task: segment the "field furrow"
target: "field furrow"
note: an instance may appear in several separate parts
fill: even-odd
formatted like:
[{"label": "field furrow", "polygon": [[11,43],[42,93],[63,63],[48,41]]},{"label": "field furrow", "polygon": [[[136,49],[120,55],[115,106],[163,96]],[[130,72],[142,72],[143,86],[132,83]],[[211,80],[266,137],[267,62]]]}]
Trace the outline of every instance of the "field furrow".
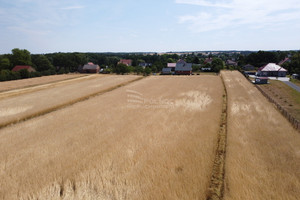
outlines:
[{"label": "field furrow", "polygon": [[157,77],[153,76],[130,84],[126,86],[40,117],[35,118],[0,130],[0,198],[11,199],[27,198],[32,199],[205,199],[214,160],[222,108],[223,85],[219,76],[210,76]]},{"label": "field furrow", "polygon": [[290,124],[262,94],[237,71],[223,71],[222,75],[224,78],[228,94],[228,131],[226,161],[226,182],[225,199],[262,199],[299,199],[300,193],[300,135]]},{"label": "field furrow", "polygon": [[0,99],[0,128],[11,124],[47,113],[51,112],[74,103],[84,100],[90,97],[109,90],[136,79],[141,78],[137,76],[99,76],[95,77],[95,78],[72,82],[67,84],[66,83],[53,86],[50,86],[49,88],[31,92],[8,98]]}]

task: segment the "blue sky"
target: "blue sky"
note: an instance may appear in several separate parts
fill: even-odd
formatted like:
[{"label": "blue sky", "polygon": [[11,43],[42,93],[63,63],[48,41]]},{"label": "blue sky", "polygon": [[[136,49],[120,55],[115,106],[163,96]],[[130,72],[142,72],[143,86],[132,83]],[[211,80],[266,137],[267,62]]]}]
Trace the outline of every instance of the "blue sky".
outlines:
[{"label": "blue sky", "polygon": [[0,54],[10,53],[13,48],[27,49],[32,53],[73,52],[134,52],[149,51],[153,52],[219,50],[300,50],[300,4],[298,0],[202,0],[88,0],[0,0]]}]

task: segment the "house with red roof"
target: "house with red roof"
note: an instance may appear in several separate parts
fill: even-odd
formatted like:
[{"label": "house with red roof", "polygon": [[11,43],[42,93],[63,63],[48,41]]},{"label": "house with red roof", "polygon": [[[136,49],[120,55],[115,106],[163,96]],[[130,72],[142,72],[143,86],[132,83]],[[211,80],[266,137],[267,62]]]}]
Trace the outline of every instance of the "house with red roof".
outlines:
[{"label": "house with red roof", "polygon": [[22,70],[23,69],[25,69],[29,72],[35,72],[36,71],[33,67],[26,65],[18,65],[16,66],[11,70],[15,72]]},{"label": "house with red roof", "polygon": [[124,64],[128,66],[131,66],[132,64],[132,60],[130,59],[122,59],[117,63],[120,64]]},{"label": "house with red roof", "polygon": [[213,60],[213,58],[207,58],[206,60],[205,58],[204,64],[208,64],[207,63],[211,64]]},{"label": "house with red roof", "polygon": [[83,73],[99,73],[100,70],[100,66],[95,64],[91,62],[88,62],[88,63],[84,65],[80,71]]},{"label": "house with red roof", "polygon": [[238,66],[238,63],[234,61],[230,60],[227,60],[226,63],[227,66],[236,66],[234,67]]}]

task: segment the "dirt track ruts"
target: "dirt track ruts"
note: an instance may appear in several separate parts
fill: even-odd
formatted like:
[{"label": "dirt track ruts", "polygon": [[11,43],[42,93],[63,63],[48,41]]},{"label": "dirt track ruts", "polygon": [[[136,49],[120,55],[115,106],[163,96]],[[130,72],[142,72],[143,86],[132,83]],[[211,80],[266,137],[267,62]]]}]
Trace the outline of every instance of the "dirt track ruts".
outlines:
[{"label": "dirt track ruts", "polygon": [[221,76],[223,87],[224,88],[223,101],[221,117],[220,124],[220,129],[218,135],[218,140],[216,152],[213,169],[211,178],[210,183],[207,194],[207,200],[219,200],[223,199],[224,192],[225,176],[225,163],[226,155],[227,133],[227,92],[223,77]]}]

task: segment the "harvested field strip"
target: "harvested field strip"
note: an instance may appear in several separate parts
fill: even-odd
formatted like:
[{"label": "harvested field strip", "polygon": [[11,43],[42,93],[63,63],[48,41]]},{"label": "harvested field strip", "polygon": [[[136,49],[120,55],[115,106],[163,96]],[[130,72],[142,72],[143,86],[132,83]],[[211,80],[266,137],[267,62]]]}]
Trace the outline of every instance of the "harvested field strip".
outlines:
[{"label": "harvested field strip", "polygon": [[[0,123],[0,129],[8,126],[14,124],[24,121],[43,115],[47,114],[52,112],[72,105],[76,103],[84,101],[96,96],[109,92],[118,88],[126,85],[131,83],[142,79],[144,77],[140,77],[133,80],[110,87],[106,89],[89,94],[76,99],[73,99],[67,102],[62,103],[46,109],[40,110],[24,116],[23,117],[19,117],[3,123]],[[1,114],[0,116],[1,118]]]},{"label": "harvested field strip", "polygon": [[39,84],[21,88],[20,89],[16,89],[0,92],[0,100],[6,98],[28,93],[38,91],[45,89],[61,86],[62,85],[71,84],[75,82],[83,81],[88,80],[95,78],[100,75],[85,75],[87,76],[73,77],[68,79],[60,80],[49,83],[47,83],[39,85]]},{"label": "harvested field strip", "polygon": [[225,164],[226,154],[227,132],[227,92],[225,84],[222,76],[221,76],[224,89],[223,100],[221,119],[220,125],[220,129],[218,135],[218,140],[215,159],[214,162],[213,170],[210,183],[210,187],[209,187],[206,200],[219,200],[223,199],[224,190],[225,178]]},{"label": "harvested field strip", "polygon": [[[171,199],[205,199],[207,190],[209,186],[215,154],[215,145],[218,139],[219,121],[222,110],[223,85],[219,76],[203,76],[161,77],[151,76],[104,94],[56,111],[0,130],[0,198],[12,200],[17,199],[126,199],[134,200]],[[214,87],[205,87],[212,84]],[[140,101],[130,101],[136,99]]]},{"label": "harvested field strip", "polygon": [[300,193],[300,175],[299,171],[300,167],[300,135],[272,104],[262,95],[260,91],[241,74],[237,71],[222,71],[221,73],[224,79],[228,95],[227,138],[225,174],[225,181],[224,200],[235,200],[242,199],[246,200],[283,199],[299,199]]},{"label": "harvested field strip", "polygon": [[32,87],[45,84],[52,83],[65,80],[75,79],[81,77],[86,76],[88,75],[82,74],[63,74],[61,75],[57,75],[45,76],[33,78],[24,79],[1,82],[0,83],[0,92],[3,92],[11,90],[20,89],[30,87]]}]

